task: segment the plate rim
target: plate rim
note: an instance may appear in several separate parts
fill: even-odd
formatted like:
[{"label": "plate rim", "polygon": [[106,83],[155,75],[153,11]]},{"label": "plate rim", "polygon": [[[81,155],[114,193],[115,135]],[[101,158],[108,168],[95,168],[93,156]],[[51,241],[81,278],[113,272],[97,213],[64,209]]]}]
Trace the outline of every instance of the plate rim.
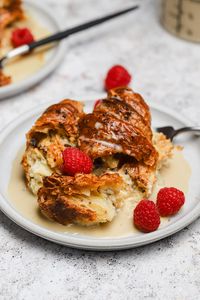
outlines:
[{"label": "plate rim", "polygon": [[[0,88],[0,100],[2,100],[11,96],[13,96],[22,92],[26,90],[40,82],[44,79],[56,69],[65,55],[67,46],[66,41],[67,40],[62,40],[64,41],[59,42],[57,46],[55,46],[56,51],[56,55],[52,57],[54,58],[47,64],[44,64],[38,71],[28,77],[27,78],[15,83]],[[28,7],[35,7],[33,8],[42,12],[47,15],[48,15],[49,19],[54,23],[58,30],[62,30],[62,27],[60,22],[59,21],[48,7],[42,3],[36,2],[33,0],[24,0],[24,4]]]},{"label": "plate rim", "polygon": [[[151,233],[145,234],[143,239],[141,241],[141,235],[137,236],[118,237],[108,238],[101,238],[78,236],[71,234],[66,234],[55,232],[35,224],[20,214],[2,194],[0,190],[0,208],[2,212],[16,224],[28,231],[47,240],[55,242],[55,243],[79,249],[92,250],[105,251],[120,250],[133,248],[154,242],[162,239],[179,231],[190,224],[200,216],[200,202],[195,205],[190,211],[174,223],[170,224],[166,227],[161,228],[157,231]],[[31,117],[41,112],[46,107],[54,102],[50,102],[46,103],[25,112],[12,121],[0,131],[0,146],[8,134],[13,131],[15,127],[22,123]],[[186,119],[170,109],[152,102],[151,101],[150,108],[172,116],[180,122],[186,125],[192,124],[186,120]],[[86,100],[85,103],[89,102],[93,102],[96,100]]]}]

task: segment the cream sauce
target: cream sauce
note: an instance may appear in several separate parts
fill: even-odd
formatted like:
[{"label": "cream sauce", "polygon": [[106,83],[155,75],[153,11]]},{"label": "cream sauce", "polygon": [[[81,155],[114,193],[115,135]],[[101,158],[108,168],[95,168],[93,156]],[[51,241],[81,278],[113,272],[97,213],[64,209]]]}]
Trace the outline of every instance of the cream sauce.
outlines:
[{"label": "cream sauce", "polygon": [[[23,171],[20,163],[24,148],[18,154],[14,162],[8,189],[8,197],[12,204],[17,210],[22,215],[34,223],[53,231],[58,232],[77,234],[102,237],[112,237],[132,235],[137,232],[137,231],[133,225],[132,218],[133,210],[139,200],[134,200],[130,198],[125,201],[125,205],[120,210],[112,222],[107,224],[91,227],[84,227],[75,225],[65,226],[49,220],[40,213],[37,203],[37,198],[29,192],[25,186]],[[170,187],[171,186],[179,188],[186,194],[188,190],[189,179],[191,174],[191,171],[189,165],[179,150],[175,150],[172,160],[170,159],[168,167],[164,167],[160,172],[159,177],[152,194],[151,199],[155,201],[157,192],[160,188],[166,186]],[[161,223],[161,227],[169,221],[167,218],[162,218]],[[181,177],[177,175],[181,173]]]},{"label": "cream sauce", "polygon": [[[46,51],[49,47],[45,46],[40,48],[29,54],[14,59],[6,63],[3,70],[5,75],[10,75],[12,78],[12,83],[15,83],[24,79],[28,77],[38,71],[45,63],[45,57]],[[17,22],[12,26],[5,29],[4,31],[3,38],[1,42],[2,44],[0,50],[0,57],[13,48],[10,41],[11,36],[11,32],[16,28],[22,28],[26,27],[30,29],[34,36],[35,40],[45,37],[49,34],[49,30],[45,28],[40,25],[32,16],[27,15],[25,19],[21,21]]]}]

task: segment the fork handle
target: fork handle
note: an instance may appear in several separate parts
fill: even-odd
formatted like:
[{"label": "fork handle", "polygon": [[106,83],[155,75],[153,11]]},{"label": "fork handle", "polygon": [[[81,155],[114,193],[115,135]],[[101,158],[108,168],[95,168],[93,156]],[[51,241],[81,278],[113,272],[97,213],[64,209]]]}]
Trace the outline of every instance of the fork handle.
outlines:
[{"label": "fork handle", "polygon": [[35,41],[28,45],[29,47],[29,51],[30,51],[40,46],[53,42],[61,40],[69,36],[79,32],[90,28],[105,22],[112,19],[130,12],[137,9],[140,6],[136,5],[123,10],[110,14],[106,16],[102,17],[96,19],[85,23],[66,30],[53,34],[52,35],[37,41]]},{"label": "fork handle", "polygon": [[184,127],[176,130],[173,136],[173,137],[179,134],[186,132],[194,132],[198,135],[200,135],[200,126],[194,126],[192,127]]}]

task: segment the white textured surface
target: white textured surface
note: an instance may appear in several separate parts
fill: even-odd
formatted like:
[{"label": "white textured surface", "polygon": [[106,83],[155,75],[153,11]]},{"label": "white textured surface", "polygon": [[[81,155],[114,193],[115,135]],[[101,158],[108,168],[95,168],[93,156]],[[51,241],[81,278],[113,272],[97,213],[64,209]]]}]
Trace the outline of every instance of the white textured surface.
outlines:
[{"label": "white textured surface", "polygon": [[[36,237],[20,228],[0,213],[0,299],[110,299],[168,299],[172,300],[199,299],[200,291],[200,221],[198,220],[178,234],[164,240],[148,246],[121,252],[103,253],[79,251],[59,246]],[[21,95],[0,102],[0,128],[23,112],[39,104],[52,100],[57,101],[65,97],[73,98],[79,98],[83,95],[89,98],[102,93],[104,75],[108,68],[116,63],[125,64],[133,75],[132,87],[143,94],[148,102],[154,101],[165,105],[179,111],[193,122],[199,124],[200,104],[200,50],[198,44],[192,44],[175,38],[163,30],[159,23],[159,0],[144,0],[141,10],[119,20],[81,34],[69,40],[69,47],[65,60],[53,75],[36,87]],[[112,10],[124,7],[126,1],[118,0],[84,0],[65,0],[60,1],[48,0],[47,2],[63,22],[63,27],[70,26]],[[126,5],[135,2],[127,0]]]}]

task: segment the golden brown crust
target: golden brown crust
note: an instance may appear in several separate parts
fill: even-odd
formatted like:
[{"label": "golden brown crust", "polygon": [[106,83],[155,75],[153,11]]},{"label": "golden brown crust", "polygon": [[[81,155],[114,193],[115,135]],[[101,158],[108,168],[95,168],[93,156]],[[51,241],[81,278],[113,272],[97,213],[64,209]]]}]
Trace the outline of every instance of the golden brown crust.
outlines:
[{"label": "golden brown crust", "polygon": [[9,76],[5,75],[0,69],[0,87],[7,85],[11,83],[11,76]]},{"label": "golden brown crust", "polygon": [[153,143],[158,153],[158,157],[156,165],[154,167],[148,166],[142,163],[131,162],[131,163],[124,164],[122,168],[123,171],[128,173],[131,178],[136,185],[138,187],[144,191],[146,196],[149,196],[152,191],[153,185],[156,181],[157,180],[157,176],[156,172],[164,166],[172,156],[172,152],[174,148],[173,144],[172,143],[169,139],[167,139],[165,135],[161,133],[154,133],[153,138]]},{"label": "golden brown crust", "polygon": [[1,1],[0,10],[0,31],[2,30],[9,25],[16,21],[20,20],[24,18],[24,15],[23,10],[21,6],[21,0],[10,0],[8,1]]},{"label": "golden brown crust", "polygon": [[134,93],[131,89],[125,88],[120,88],[108,92],[108,99],[103,100],[102,103],[97,106],[92,114],[85,115],[80,121],[79,126],[80,130],[79,143],[80,148],[90,156],[93,158],[104,157],[118,153],[120,153],[134,157],[137,161],[142,162],[150,166],[154,166],[156,163],[158,155],[156,150],[152,144],[152,133],[150,125],[150,115],[149,108],[140,95]]},{"label": "golden brown crust", "polygon": [[15,8],[20,6],[22,1],[20,0],[1,0],[0,3],[0,8],[6,8],[11,10],[15,9]]},{"label": "golden brown crust", "polygon": [[70,199],[67,198],[62,196],[59,196],[55,199],[50,197],[45,199],[46,195],[40,198],[40,193],[39,195],[39,206],[41,211],[46,217],[63,225],[66,225],[74,223],[82,224],[84,225],[92,223],[93,224],[97,218],[96,213],[95,211],[80,206],[75,202]]},{"label": "golden brown crust", "polygon": [[152,124],[151,123],[151,116],[150,112],[149,107],[140,94],[133,92],[134,91],[130,88],[126,87],[121,87],[119,88],[113,89],[108,92],[108,98],[115,98],[128,104],[132,107],[132,109],[136,111],[137,113],[141,115],[141,116],[148,125]]},{"label": "golden brown crust", "polygon": [[93,174],[76,174],[74,177],[70,176],[61,176],[55,173],[51,176],[44,178],[43,183],[43,187],[48,189],[51,190],[57,188],[63,193],[61,194],[65,194],[70,196],[75,194],[79,194],[81,195],[85,189],[89,189],[91,192],[96,191],[100,188],[104,186],[116,186],[116,187],[122,184],[122,180],[120,176],[116,173],[106,173],[99,177]]},{"label": "golden brown crust", "polygon": [[93,205],[93,199],[101,193],[101,189],[107,187],[116,189],[122,186],[122,178],[117,174],[105,174],[99,177],[98,177],[93,174],[78,174],[74,177],[64,176],[58,176],[57,174],[53,174],[52,176],[44,178],[43,187],[38,192],[38,200],[39,206],[44,215],[53,220],[65,225],[71,223],[76,223],[84,225],[90,225],[108,221],[107,219],[107,211],[104,212],[104,208],[101,207],[101,202],[109,200],[105,199],[100,200],[99,205]]},{"label": "golden brown crust", "polygon": [[141,115],[129,104],[124,101],[119,100],[116,98],[108,98],[102,100],[99,105],[98,104],[94,110],[95,111],[99,111],[111,114],[115,117],[118,118],[123,121],[132,125],[141,131],[143,135],[149,139],[150,141],[152,138],[152,131],[150,126],[149,125]]},{"label": "golden brown crust", "polygon": [[[157,157],[156,152],[154,148],[149,140],[143,136],[142,132],[137,128],[126,122],[121,121],[108,113],[95,112],[94,114],[88,114],[83,118],[81,119],[79,124],[80,130],[79,144],[82,151],[86,152],[89,156],[93,158],[102,157],[110,155],[117,153],[122,153],[131,156],[135,158],[139,161],[143,161],[147,164],[154,165]],[[96,126],[100,123],[100,127]]]},{"label": "golden brown crust", "polygon": [[84,115],[83,111],[83,107],[82,103],[70,99],[66,99],[62,101],[49,107],[35,123],[35,124],[27,134],[27,145],[31,144],[33,146],[37,145],[38,142],[46,136],[51,134],[51,133],[55,134],[56,133],[66,136],[72,142],[76,141],[78,134],[78,126],[79,118]]},{"label": "golden brown crust", "polygon": [[79,102],[66,99],[57,104],[50,106],[35,123],[31,129],[27,134],[27,145],[25,153],[22,159],[22,165],[24,169],[28,186],[35,193],[42,182],[42,178],[45,174],[50,175],[53,171],[60,173],[60,170],[63,163],[63,158],[62,153],[65,148],[66,147],[75,145],[78,137],[78,126],[79,118],[84,115],[82,109],[83,105]]}]

